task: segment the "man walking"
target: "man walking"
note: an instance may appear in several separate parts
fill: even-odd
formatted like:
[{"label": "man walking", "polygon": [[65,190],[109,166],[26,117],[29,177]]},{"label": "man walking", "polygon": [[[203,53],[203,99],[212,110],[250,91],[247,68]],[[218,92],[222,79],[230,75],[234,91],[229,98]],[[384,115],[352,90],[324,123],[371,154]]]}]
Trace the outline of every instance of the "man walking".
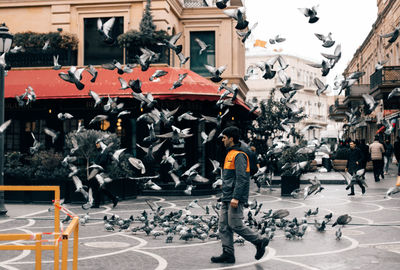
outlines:
[{"label": "man walking", "polygon": [[366,169],[367,162],[370,161],[369,147],[366,143],[366,141],[365,139],[361,139],[360,144],[358,147],[361,151],[363,155],[363,160],[361,166],[362,169]]},{"label": "man walking", "polygon": [[[356,145],[354,141],[351,141],[349,145],[350,145],[350,151],[349,151],[347,163],[345,171],[351,173],[349,174],[353,175],[360,169],[362,169],[362,164],[364,159],[363,155],[361,151]],[[354,190],[354,185],[351,186],[351,192],[347,196],[351,196],[355,195]],[[358,184],[362,190],[362,194],[366,193],[365,192],[365,188],[362,184],[358,182]]]},{"label": "man walking", "polygon": [[398,166],[398,175],[400,175],[400,136],[398,136],[396,142],[394,144],[394,153]]},{"label": "man walking", "polygon": [[269,238],[264,238],[259,234],[255,232],[243,224],[243,206],[248,201],[250,177],[250,165],[249,158],[242,149],[239,141],[240,135],[240,130],[236,127],[232,126],[222,130],[222,141],[228,152],[225,158],[223,169],[222,200],[222,204],[220,212],[219,225],[219,232],[222,244],[223,251],[222,255],[211,257],[211,261],[215,263],[235,263],[233,233],[235,232],[248,241],[254,244],[256,248],[255,260],[261,259],[265,252],[265,249],[269,242]]},{"label": "man walking", "polygon": [[105,181],[109,177],[99,171],[105,168],[107,165],[109,158],[109,152],[106,150],[102,150],[101,146],[101,142],[99,139],[96,143],[96,148],[97,154],[94,163],[100,167],[96,168],[93,168],[88,178],[88,186],[92,189],[93,195],[93,205],[90,204],[90,201],[82,206],[83,209],[94,208],[99,208],[102,195],[104,194],[108,196],[112,200],[113,204],[113,208],[115,208],[119,202],[119,198],[110,192],[104,185],[112,180]]},{"label": "man walking", "polygon": [[379,141],[379,136],[376,135],[373,143],[371,144],[369,148],[369,152],[371,156],[371,159],[373,163],[373,170],[374,174],[375,182],[379,182],[380,181],[379,176],[384,174],[383,173],[383,153],[385,152],[384,147]]},{"label": "man walking", "polygon": [[394,149],[393,145],[391,144],[389,139],[386,139],[385,141],[385,145],[384,162],[385,162],[384,167],[384,174],[387,175],[388,173],[389,166],[392,162],[392,158]]}]

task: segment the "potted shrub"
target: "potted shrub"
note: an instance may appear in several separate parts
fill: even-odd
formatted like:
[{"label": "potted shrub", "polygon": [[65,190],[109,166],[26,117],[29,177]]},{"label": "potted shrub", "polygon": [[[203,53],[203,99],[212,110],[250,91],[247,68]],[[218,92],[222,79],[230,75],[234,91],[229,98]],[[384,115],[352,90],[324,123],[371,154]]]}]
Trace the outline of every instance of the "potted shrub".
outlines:
[{"label": "potted shrub", "polygon": [[[5,154],[5,185],[61,185],[66,178],[68,174],[67,170],[60,164],[63,158],[62,154],[56,152],[52,149],[48,150],[43,150],[36,153],[32,156],[25,155],[18,152],[13,152]],[[54,199],[54,192],[12,192],[16,194],[10,194],[8,198],[11,200],[15,200],[27,202],[33,201],[40,202],[44,201],[48,202]],[[21,193],[24,196],[21,198]]]},{"label": "potted shrub", "polygon": [[140,48],[146,48],[151,50],[156,53],[160,53],[160,57],[157,62],[160,63],[165,63],[169,64],[169,58],[168,54],[169,50],[164,46],[160,46],[156,44],[159,42],[164,42],[164,38],[168,40],[170,38],[167,32],[163,30],[156,30],[156,26],[153,22],[150,6],[150,0],[148,0],[144,11],[139,30],[130,30],[123,34],[119,35],[117,39],[119,46],[126,49],[126,63],[133,63],[137,62],[137,56],[140,56],[142,53]]},{"label": "potted shrub", "polygon": [[[311,167],[308,161],[313,160],[313,154],[300,154],[296,153],[301,146],[299,145],[295,145],[289,147],[284,150],[278,160],[278,166],[282,169],[281,178],[281,196],[290,196],[293,190],[300,188],[300,177],[303,172],[310,171]],[[296,167],[303,167],[300,169],[296,169]]]},{"label": "potted shrub", "polygon": [[[33,173],[33,169],[30,165],[26,155],[25,155],[20,152],[9,152],[4,155],[5,159],[4,164],[4,185],[30,185],[31,180]],[[22,201],[28,203],[31,201],[29,192],[5,192],[5,201]]]},{"label": "potted shrub", "polygon": [[[79,41],[76,35],[71,33],[57,32],[39,33],[28,31],[29,32],[15,33],[12,46],[21,46],[22,50],[15,53],[8,53],[6,56],[6,60],[13,67],[40,66],[53,66],[53,56],[59,55],[59,63],[62,65],[76,65],[77,50]],[[48,49],[43,50],[43,46],[48,42]]]},{"label": "potted shrub", "polygon": [[[67,180],[68,172],[66,168],[61,165],[61,161],[63,160],[63,155],[60,153],[54,151],[54,148],[49,150],[43,150],[36,153],[30,157],[30,164],[33,171],[31,181],[31,185],[56,185],[62,188]],[[32,192],[32,200],[36,202],[39,201],[44,201],[48,202],[54,199],[54,192],[49,191],[47,192]],[[64,193],[61,189],[61,197],[63,197]]]},{"label": "potted shrub", "polygon": [[[120,141],[117,135],[109,132],[89,129],[84,129],[78,132],[74,131],[67,134],[66,139],[66,150],[69,154],[74,146],[72,142],[74,139],[79,147],[72,155],[77,157],[77,161],[72,163],[79,168],[78,177],[85,183],[85,182],[89,174],[89,167],[96,157],[97,150],[95,145],[97,140],[101,138],[105,145],[109,145],[108,151],[111,153],[120,148]],[[133,197],[137,196],[137,183],[129,179],[129,177],[135,174],[134,170],[127,159],[132,156],[125,151],[119,157],[119,162],[111,158],[109,163],[104,170],[113,181],[108,187],[114,194],[119,196],[123,199],[127,197]],[[76,190],[73,186],[71,190]]]}]

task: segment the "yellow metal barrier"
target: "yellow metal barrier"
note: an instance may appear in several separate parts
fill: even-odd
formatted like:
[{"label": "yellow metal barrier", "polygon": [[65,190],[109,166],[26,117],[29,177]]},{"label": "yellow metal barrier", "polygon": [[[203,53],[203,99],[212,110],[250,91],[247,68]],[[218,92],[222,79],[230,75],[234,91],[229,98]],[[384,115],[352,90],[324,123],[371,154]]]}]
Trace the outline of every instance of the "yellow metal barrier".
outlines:
[{"label": "yellow metal barrier", "polygon": [[36,254],[35,263],[35,270],[41,270],[41,261],[42,250],[54,250],[54,269],[59,270],[59,243],[62,242],[62,247],[61,270],[67,270],[68,262],[68,241],[72,232],[74,233],[73,248],[73,270],[77,270],[78,266],[78,246],[79,224],[79,217],[74,215],[71,222],[64,232],[60,233],[60,211],[63,207],[59,204],[60,198],[60,190],[59,186],[0,186],[0,190],[7,191],[54,191],[55,195],[54,204],[55,208],[54,223],[54,232],[50,233],[54,235],[54,244],[43,245],[44,242],[51,242],[48,240],[41,240],[44,233],[24,234],[0,234],[0,241],[15,241],[20,240],[31,241],[35,241],[35,245],[0,245],[0,250],[35,250]]}]

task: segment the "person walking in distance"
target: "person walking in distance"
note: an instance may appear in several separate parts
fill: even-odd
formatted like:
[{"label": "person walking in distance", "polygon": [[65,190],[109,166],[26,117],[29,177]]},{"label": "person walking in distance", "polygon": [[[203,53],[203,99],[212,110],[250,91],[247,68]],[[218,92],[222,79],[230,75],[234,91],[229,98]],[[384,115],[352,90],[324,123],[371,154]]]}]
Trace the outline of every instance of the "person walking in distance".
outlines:
[{"label": "person walking in distance", "polygon": [[99,208],[102,195],[103,194],[107,195],[111,199],[113,203],[113,208],[115,208],[119,202],[119,198],[110,192],[106,187],[106,181],[103,180],[109,177],[104,174],[100,172],[100,168],[106,168],[107,164],[109,160],[109,152],[106,150],[102,150],[101,145],[101,141],[97,139],[96,144],[96,149],[97,153],[94,162],[95,164],[101,166],[98,168],[93,168],[89,175],[88,180],[88,186],[92,189],[93,195],[93,204],[88,203],[81,207],[85,209],[90,208]]},{"label": "person walking in distance", "polygon": [[[366,143],[366,141],[365,139],[361,139],[360,143],[358,147],[361,151],[363,155],[363,160],[361,166],[362,169],[366,170],[367,163],[371,160],[370,158],[369,147]],[[364,178],[365,173],[364,172],[363,179],[365,179],[365,176]]]},{"label": "person walking in distance", "polygon": [[394,144],[394,153],[398,167],[398,175],[400,175],[400,136],[398,136],[396,142]]},{"label": "person walking in distance", "polygon": [[258,233],[245,226],[242,221],[243,217],[243,210],[244,204],[248,202],[250,177],[250,163],[248,155],[243,152],[239,141],[240,135],[240,130],[233,126],[225,128],[222,132],[222,141],[227,151],[225,158],[223,167],[222,200],[222,204],[219,217],[219,232],[223,251],[222,255],[211,257],[211,262],[216,263],[235,263],[233,234],[234,232],[238,234],[246,240],[254,244],[256,248],[255,260],[261,259],[270,240],[263,237]]},{"label": "person walking in distance", "polygon": [[[351,141],[349,145],[350,145],[350,150],[348,156],[347,164],[345,170],[347,172],[353,175],[359,170],[362,169],[362,168],[364,157],[361,151],[356,145],[354,141]],[[351,196],[355,195],[354,190],[354,186],[355,185],[351,186],[351,192],[347,195]],[[358,183],[361,189],[363,195],[365,192],[365,187],[359,183]]]},{"label": "person walking in distance", "polygon": [[394,150],[394,148],[392,144],[391,144],[389,139],[386,139],[385,141],[385,145],[384,162],[384,174],[386,175],[388,174],[389,166],[392,162],[392,158]]},{"label": "person walking in distance", "polygon": [[373,170],[374,174],[375,182],[379,182],[380,181],[379,176],[384,174],[383,173],[382,171],[383,167],[383,153],[385,152],[384,147],[379,141],[379,136],[375,136],[374,142],[369,146],[369,152],[371,156],[371,159],[373,163]]}]

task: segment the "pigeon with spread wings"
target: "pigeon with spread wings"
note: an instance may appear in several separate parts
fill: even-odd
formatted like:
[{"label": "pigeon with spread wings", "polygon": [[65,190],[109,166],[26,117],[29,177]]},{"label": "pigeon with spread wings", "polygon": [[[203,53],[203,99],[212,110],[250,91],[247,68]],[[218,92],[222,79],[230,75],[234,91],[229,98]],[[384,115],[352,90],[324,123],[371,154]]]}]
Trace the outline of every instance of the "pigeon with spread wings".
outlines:
[{"label": "pigeon with spread wings", "polygon": [[110,43],[111,43],[114,41],[112,37],[111,38],[112,29],[115,23],[115,17],[111,17],[113,18],[108,19],[104,24],[101,18],[98,18],[97,23],[97,29],[100,34],[105,38],[105,42]]}]

